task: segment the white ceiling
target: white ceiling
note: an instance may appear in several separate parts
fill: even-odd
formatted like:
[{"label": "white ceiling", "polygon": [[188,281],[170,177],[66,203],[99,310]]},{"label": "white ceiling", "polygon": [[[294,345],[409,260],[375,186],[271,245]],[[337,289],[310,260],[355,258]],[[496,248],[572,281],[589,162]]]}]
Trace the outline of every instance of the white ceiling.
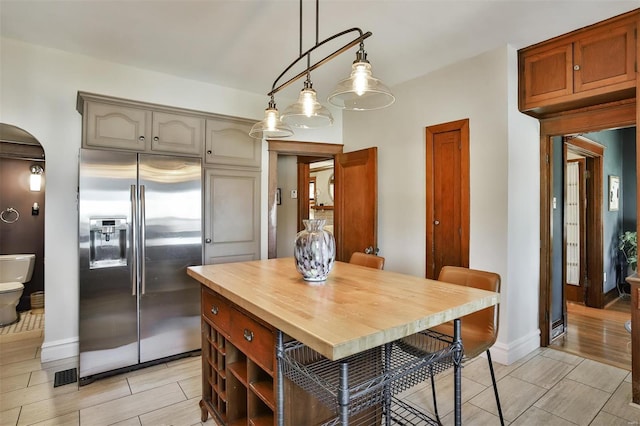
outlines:
[{"label": "white ceiling", "polygon": [[[299,0],[109,0],[0,0],[0,34],[5,37],[201,81],[263,94],[269,92],[275,79],[299,55]],[[364,42],[375,75],[390,86],[424,75],[431,71],[506,44],[521,48],[640,7],[640,1],[589,0],[321,0],[318,31],[320,40],[348,28],[357,27],[374,34]],[[348,76],[356,47],[313,72],[312,79],[320,98],[324,99],[337,81]],[[315,44],[315,0],[303,0],[303,51]],[[356,37],[356,32],[330,43],[313,59],[317,60]],[[303,85],[299,81],[281,95],[294,98]],[[290,72],[281,82],[294,75]]]}]

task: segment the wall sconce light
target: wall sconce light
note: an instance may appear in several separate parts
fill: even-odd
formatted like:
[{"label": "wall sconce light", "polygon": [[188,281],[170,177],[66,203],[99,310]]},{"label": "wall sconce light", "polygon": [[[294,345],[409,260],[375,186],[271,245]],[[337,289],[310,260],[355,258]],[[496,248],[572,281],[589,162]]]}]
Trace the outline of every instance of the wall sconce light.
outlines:
[{"label": "wall sconce light", "polygon": [[41,191],[41,184],[43,171],[44,171],[42,166],[35,164],[30,166],[30,173],[31,171],[30,180],[30,191],[37,192]]}]

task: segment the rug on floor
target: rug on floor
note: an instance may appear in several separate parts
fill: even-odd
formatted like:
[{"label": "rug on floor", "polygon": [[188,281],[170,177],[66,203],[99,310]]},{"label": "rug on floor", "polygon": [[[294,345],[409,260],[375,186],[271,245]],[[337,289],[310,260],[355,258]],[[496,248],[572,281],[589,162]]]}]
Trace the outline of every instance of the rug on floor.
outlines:
[{"label": "rug on floor", "polygon": [[35,330],[44,328],[44,313],[42,309],[41,312],[28,311],[20,312],[20,320],[16,323],[9,326],[4,327],[0,328],[0,335],[4,335],[23,332]]}]

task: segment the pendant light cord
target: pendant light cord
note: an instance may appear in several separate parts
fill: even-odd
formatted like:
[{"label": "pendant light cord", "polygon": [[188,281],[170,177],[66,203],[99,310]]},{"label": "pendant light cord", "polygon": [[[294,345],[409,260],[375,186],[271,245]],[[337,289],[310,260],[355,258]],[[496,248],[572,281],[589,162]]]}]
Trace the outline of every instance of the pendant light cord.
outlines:
[{"label": "pendant light cord", "polygon": [[302,0],[300,0],[299,3],[299,56],[302,56],[302,44],[303,20],[303,7]]},{"label": "pendant light cord", "polygon": [[[315,42],[314,46],[304,52],[302,51],[303,37],[303,0],[299,0],[299,57],[295,60],[277,77],[272,86],[272,90],[267,95],[272,97],[278,92],[297,80],[306,75],[308,81],[310,81],[310,72],[357,44],[363,45],[363,41],[373,34],[370,32],[364,32],[359,28],[351,28],[336,34],[322,41],[319,40],[319,0],[316,0],[315,22],[316,26],[315,31]],[[311,63],[311,54],[314,50],[327,43],[351,32],[358,32],[358,37],[314,64]],[[276,87],[280,79],[290,71],[290,69],[306,56],[307,61],[307,65],[306,69],[290,79]]]}]

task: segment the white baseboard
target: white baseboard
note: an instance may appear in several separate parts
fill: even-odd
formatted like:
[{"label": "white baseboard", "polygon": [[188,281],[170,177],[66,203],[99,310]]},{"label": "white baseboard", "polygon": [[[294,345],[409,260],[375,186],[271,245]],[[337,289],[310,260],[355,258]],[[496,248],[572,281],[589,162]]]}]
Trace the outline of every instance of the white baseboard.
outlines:
[{"label": "white baseboard", "polygon": [[63,339],[51,342],[44,342],[41,348],[41,362],[47,362],[78,356],[79,352],[79,342],[77,337],[73,337],[75,338]]},{"label": "white baseboard", "polygon": [[[491,349],[492,360],[504,365],[510,365],[525,356],[539,347],[540,337],[540,331],[536,330],[528,335],[508,344],[497,342]],[[79,346],[78,337],[64,339],[56,341],[43,343],[41,350],[41,362],[48,362],[80,355],[79,354]]]},{"label": "white baseboard", "polygon": [[504,365],[509,365],[517,361],[536,349],[540,347],[540,330],[538,329],[529,334],[507,344],[505,344],[497,341],[491,349],[492,360]]}]

